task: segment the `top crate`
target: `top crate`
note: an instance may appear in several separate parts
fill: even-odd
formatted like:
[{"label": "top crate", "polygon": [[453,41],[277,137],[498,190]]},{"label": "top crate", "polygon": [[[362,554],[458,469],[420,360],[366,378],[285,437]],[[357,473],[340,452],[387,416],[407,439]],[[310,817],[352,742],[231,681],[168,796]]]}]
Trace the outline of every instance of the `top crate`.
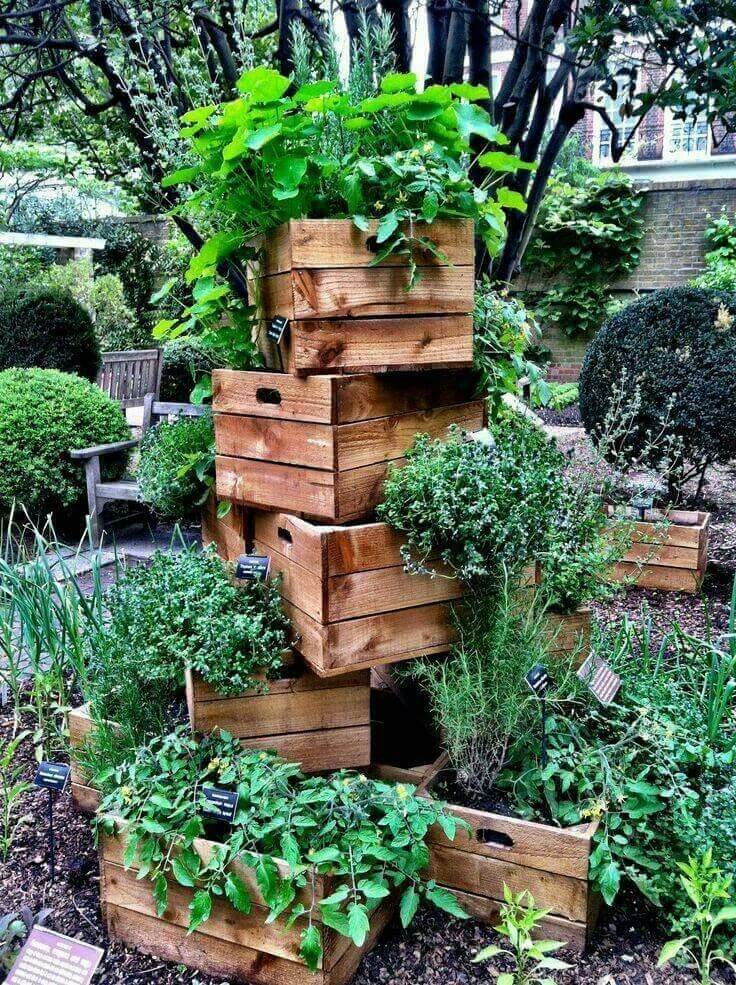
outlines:
[{"label": "top crate", "polygon": [[[474,268],[474,234],[472,221],[442,219],[430,225],[416,224],[415,237],[428,236],[444,256],[444,260],[426,252],[419,261],[421,279],[408,291],[409,272],[406,257],[392,256],[376,265],[375,221],[368,232],[360,231],[351,220],[291,220],[254,244],[261,251],[261,263],[251,268],[251,292],[262,318],[261,347],[270,365],[301,376],[316,373],[369,372],[466,367],[472,364],[472,323]],[[266,329],[278,315],[288,320],[288,326],[279,345],[268,339]]]}]

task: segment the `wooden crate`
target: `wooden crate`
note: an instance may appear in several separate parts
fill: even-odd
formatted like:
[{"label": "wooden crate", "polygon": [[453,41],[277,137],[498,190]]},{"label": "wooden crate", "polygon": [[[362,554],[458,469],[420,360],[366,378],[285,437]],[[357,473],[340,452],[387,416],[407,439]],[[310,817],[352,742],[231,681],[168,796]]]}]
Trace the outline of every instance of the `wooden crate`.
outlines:
[{"label": "wooden crate", "polygon": [[[441,220],[429,225],[417,224],[414,235],[430,237],[445,255],[445,262],[427,253],[421,259],[421,279],[409,291],[406,258],[393,256],[374,266],[376,221],[366,233],[347,220],[292,220],[258,242],[263,260],[250,274],[260,274],[251,287],[262,316],[261,346],[269,364],[296,374],[347,372],[377,372],[471,366],[473,359],[472,321],[474,266],[474,224],[465,220]],[[290,322],[278,350],[267,338],[265,328],[276,315],[286,317]]]},{"label": "wooden crate", "polygon": [[[438,825],[429,834],[430,864],[429,877],[451,890],[470,917],[485,923],[495,924],[503,897],[504,884],[516,893],[526,890],[532,894],[536,905],[550,911],[538,928],[543,936],[567,942],[569,946],[584,950],[597,921],[599,899],[589,884],[589,864],[597,822],[563,828],[449,804],[447,810],[470,825],[470,833],[458,829],[454,841],[448,840]],[[381,766],[376,768],[379,776],[391,781],[412,783],[421,790],[431,791],[440,769],[447,761],[446,754],[433,764],[407,769]]]},{"label": "wooden crate", "polygon": [[293,677],[270,681],[265,695],[251,690],[236,696],[222,696],[215,691],[197,674],[187,670],[187,701],[191,726],[194,731],[208,733],[217,728],[223,729],[241,741],[245,747],[272,750],[288,761],[299,763],[303,771],[309,773],[348,768],[361,768],[370,764],[371,738],[370,715],[370,673],[365,671],[325,680],[298,666]]},{"label": "wooden crate", "polygon": [[[693,593],[699,591],[707,566],[711,514],[706,512],[673,510],[664,514],[652,510],[652,521],[624,521],[634,529],[631,546],[620,562],[614,566],[609,575],[610,580],[616,582],[624,581],[641,588],[688,592]],[[612,523],[617,523],[609,506]]]},{"label": "wooden crate", "polygon": [[471,399],[475,384],[472,373],[451,373],[293,377],[285,374],[216,370],[213,374],[216,448],[216,488],[218,497],[251,506],[282,510],[334,523],[366,518],[381,500],[384,480],[391,464],[403,464],[403,456],[419,432],[442,438],[452,423],[472,432],[485,425],[485,401]]},{"label": "wooden crate", "polygon": [[547,614],[546,618],[550,640],[549,656],[553,658],[575,654],[576,664],[581,664],[590,654],[592,616],[591,608],[585,607],[579,607],[575,612],[563,614],[551,612]]},{"label": "wooden crate", "polygon": [[73,803],[78,810],[87,813],[92,813],[97,810],[100,802],[100,792],[89,784],[89,778],[83,770],[75,753],[83,744],[87,737],[94,728],[94,722],[90,713],[89,705],[85,704],[70,711],[67,717],[70,745],[71,783],[71,792]]},{"label": "wooden crate", "polygon": [[[288,930],[281,921],[266,925],[268,911],[251,867],[237,862],[233,868],[248,887],[253,902],[250,914],[238,913],[226,900],[215,898],[210,918],[191,934],[187,934],[188,906],[194,892],[170,881],[168,905],[162,917],[157,916],[150,883],[137,879],[137,863],[127,870],[123,869],[124,830],[116,836],[103,835],[100,844],[101,892],[103,914],[109,938],[164,960],[179,963],[217,978],[257,985],[343,985],[352,978],[363,956],[373,946],[393,915],[394,905],[389,901],[381,905],[371,917],[371,930],[362,949],[357,948],[347,939],[326,927],[322,928],[324,954],[319,972],[311,973],[298,955],[301,934],[305,924],[300,919]],[[215,842],[200,838],[193,845],[203,859],[209,859],[218,846]],[[329,894],[329,881],[317,878],[317,900]],[[276,862],[282,873],[288,870],[287,862]],[[314,918],[320,920],[319,905]]]},{"label": "wooden crate", "polygon": [[204,547],[214,544],[220,557],[228,561],[236,561],[240,555],[246,552],[245,519],[245,509],[237,503],[230,504],[230,511],[223,517],[217,517],[217,498],[211,493],[202,509],[202,541]]},{"label": "wooden crate", "polygon": [[[289,514],[258,511],[253,513],[254,551],[271,557],[271,570],[281,575],[281,589],[285,608],[297,636],[294,645],[317,675],[329,676],[447,650],[454,637],[449,618],[450,604],[463,594],[459,580],[445,577],[434,578],[406,573],[400,551],[404,538],[384,523],[365,523],[348,526],[321,526]],[[536,566],[526,572],[527,584],[536,582]]]}]

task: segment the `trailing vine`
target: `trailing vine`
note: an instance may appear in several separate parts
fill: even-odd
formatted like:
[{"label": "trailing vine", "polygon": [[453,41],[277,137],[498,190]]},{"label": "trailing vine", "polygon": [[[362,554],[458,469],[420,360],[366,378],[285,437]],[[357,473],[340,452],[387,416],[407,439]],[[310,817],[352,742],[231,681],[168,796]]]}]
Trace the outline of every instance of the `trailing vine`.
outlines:
[{"label": "trailing vine", "polygon": [[639,263],[644,226],[642,215],[643,196],[629,176],[618,170],[603,171],[577,161],[551,179],[526,256],[527,267],[553,283],[536,305],[535,312],[542,324],[558,327],[567,336],[593,334],[617,305],[610,290],[615,282],[633,271]]}]

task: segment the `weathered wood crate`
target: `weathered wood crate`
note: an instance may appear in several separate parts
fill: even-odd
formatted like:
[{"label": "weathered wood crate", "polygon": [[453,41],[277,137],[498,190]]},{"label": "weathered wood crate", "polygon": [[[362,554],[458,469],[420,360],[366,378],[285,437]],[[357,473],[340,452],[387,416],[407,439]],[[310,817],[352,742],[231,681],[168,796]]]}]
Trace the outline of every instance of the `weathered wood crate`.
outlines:
[{"label": "weathered wood crate", "polygon": [[[589,884],[589,864],[597,822],[563,828],[450,804],[447,809],[470,826],[470,833],[458,829],[454,841],[448,840],[438,825],[431,831],[428,841],[430,852],[429,877],[451,890],[468,914],[484,923],[495,923],[502,902],[504,884],[516,893],[526,890],[532,894],[536,905],[549,911],[539,928],[545,937],[562,940],[581,951],[585,948],[597,920],[599,900]],[[377,766],[377,773],[386,779],[413,784],[430,792],[446,759],[444,755],[436,763],[411,769]]]},{"label": "weathered wood crate", "polygon": [[[290,514],[256,511],[253,516],[255,552],[270,555],[272,572],[281,574],[281,590],[287,612],[297,635],[294,645],[317,675],[328,676],[446,651],[454,638],[449,616],[451,602],[462,595],[461,583],[455,578],[425,576],[406,573],[400,551],[404,538],[384,523],[364,523],[347,526],[320,526]],[[527,584],[536,582],[536,566],[527,570]]]},{"label": "weathered wood crate", "polygon": [[[633,521],[627,518],[625,522],[633,528],[632,544],[619,563],[615,565],[609,575],[611,581],[619,582],[624,580],[642,588],[689,592],[698,592],[707,568],[710,525],[710,512],[673,510],[664,514],[651,510],[652,521]],[[614,524],[613,510],[609,507],[608,511]]]},{"label": "weathered wood crate", "polygon": [[[393,903],[387,901],[372,915],[370,932],[363,948],[356,948],[352,942],[326,927],[322,928],[324,955],[317,973],[310,972],[299,955],[300,936],[305,923],[299,920],[288,930],[280,921],[266,925],[268,910],[258,887],[253,868],[244,864],[235,864],[234,869],[248,888],[253,902],[250,914],[237,913],[225,900],[215,898],[210,918],[191,934],[187,934],[188,908],[193,892],[170,881],[168,905],[162,917],[157,916],[150,883],[137,879],[136,864],[126,871],[123,867],[124,835],[122,830],[118,836],[102,836],[100,846],[101,892],[103,914],[109,938],[164,960],[180,963],[216,978],[258,985],[343,985],[352,978],[364,954],[371,949],[393,915]],[[199,839],[193,847],[203,859],[209,859],[218,846],[215,842]],[[317,900],[330,894],[329,881],[317,878]],[[288,870],[287,862],[276,862],[283,873]],[[314,919],[320,920],[319,905]]]},{"label": "weathered wood crate", "polygon": [[472,374],[462,373],[320,376],[301,378],[285,374],[216,370],[213,375],[216,447],[216,489],[218,497],[250,506],[282,510],[334,523],[366,518],[381,500],[384,480],[391,464],[400,464],[418,432],[442,438],[452,424],[473,432],[485,425],[485,401],[472,399],[475,383]]},{"label": "weathered wood crate", "polygon": [[292,677],[269,681],[267,694],[251,690],[236,696],[222,696],[215,691],[197,674],[187,670],[187,702],[192,730],[206,734],[217,728],[227,731],[247,747],[274,751],[288,761],[298,763],[303,771],[309,773],[348,768],[360,768],[369,764],[371,755],[370,696],[370,673],[365,671],[327,679],[320,678],[303,667],[296,666]]},{"label": "weathered wood crate", "polygon": [[[420,259],[421,279],[409,291],[406,257],[392,256],[375,265],[377,221],[365,233],[348,220],[292,220],[258,242],[262,257],[252,289],[264,321],[260,342],[269,364],[296,374],[410,370],[473,365],[472,323],[474,252],[473,223],[463,220],[445,220],[415,226],[415,236],[428,236],[445,256],[443,260],[426,251]],[[265,327],[278,315],[290,320],[277,352],[267,338]]]},{"label": "weathered wood crate", "polygon": [[220,557],[228,561],[234,561],[246,551],[245,524],[244,508],[236,503],[230,504],[231,508],[225,516],[217,517],[217,498],[211,493],[202,509],[202,541],[204,547],[214,544]]},{"label": "weathered wood crate", "polygon": [[564,614],[551,612],[547,614],[546,619],[550,640],[549,656],[553,658],[574,654],[576,663],[580,664],[589,656],[591,640],[592,620],[592,610],[587,607],[579,607],[576,611]]},{"label": "weathered wood crate", "polygon": [[86,813],[92,813],[97,810],[100,800],[100,792],[89,784],[89,779],[75,755],[75,751],[80,749],[87,737],[94,728],[94,722],[90,713],[89,705],[85,704],[68,712],[68,726],[70,743],[71,787],[72,800],[77,809]]}]

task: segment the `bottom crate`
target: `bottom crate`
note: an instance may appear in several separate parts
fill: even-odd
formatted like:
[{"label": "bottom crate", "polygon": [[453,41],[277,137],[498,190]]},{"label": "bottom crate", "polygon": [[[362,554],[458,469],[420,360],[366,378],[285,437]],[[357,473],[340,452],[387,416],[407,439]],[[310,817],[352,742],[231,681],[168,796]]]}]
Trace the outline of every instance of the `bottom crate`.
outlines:
[{"label": "bottom crate", "polygon": [[580,607],[573,612],[564,614],[551,612],[546,615],[547,627],[550,639],[549,656],[553,658],[574,655],[576,665],[582,664],[590,654],[592,609],[586,607]]},{"label": "bottom crate", "polygon": [[[134,867],[126,871],[121,864],[124,845],[119,838],[105,835],[101,840],[100,853],[102,909],[109,938],[161,959],[179,963],[214,977],[257,985],[345,985],[353,976],[364,954],[372,948],[393,915],[393,902],[385,902],[371,916],[371,929],[362,948],[327,928],[323,928],[323,957],[318,972],[310,972],[298,953],[303,924],[298,921],[289,929],[278,923],[266,924],[268,911],[260,897],[252,871],[242,865],[238,872],[247,883],[254,900],[249,914],[238,913],[224,900],[215,899],[210,918],[191,934],[187,933],[188,907],[193,892],[170,882],[168,905],[162,916],[158,917],[150,883],[138,878]],[[208,854],[216,847],[215,843],[202,840],[195,843],[195,851]]]}]

